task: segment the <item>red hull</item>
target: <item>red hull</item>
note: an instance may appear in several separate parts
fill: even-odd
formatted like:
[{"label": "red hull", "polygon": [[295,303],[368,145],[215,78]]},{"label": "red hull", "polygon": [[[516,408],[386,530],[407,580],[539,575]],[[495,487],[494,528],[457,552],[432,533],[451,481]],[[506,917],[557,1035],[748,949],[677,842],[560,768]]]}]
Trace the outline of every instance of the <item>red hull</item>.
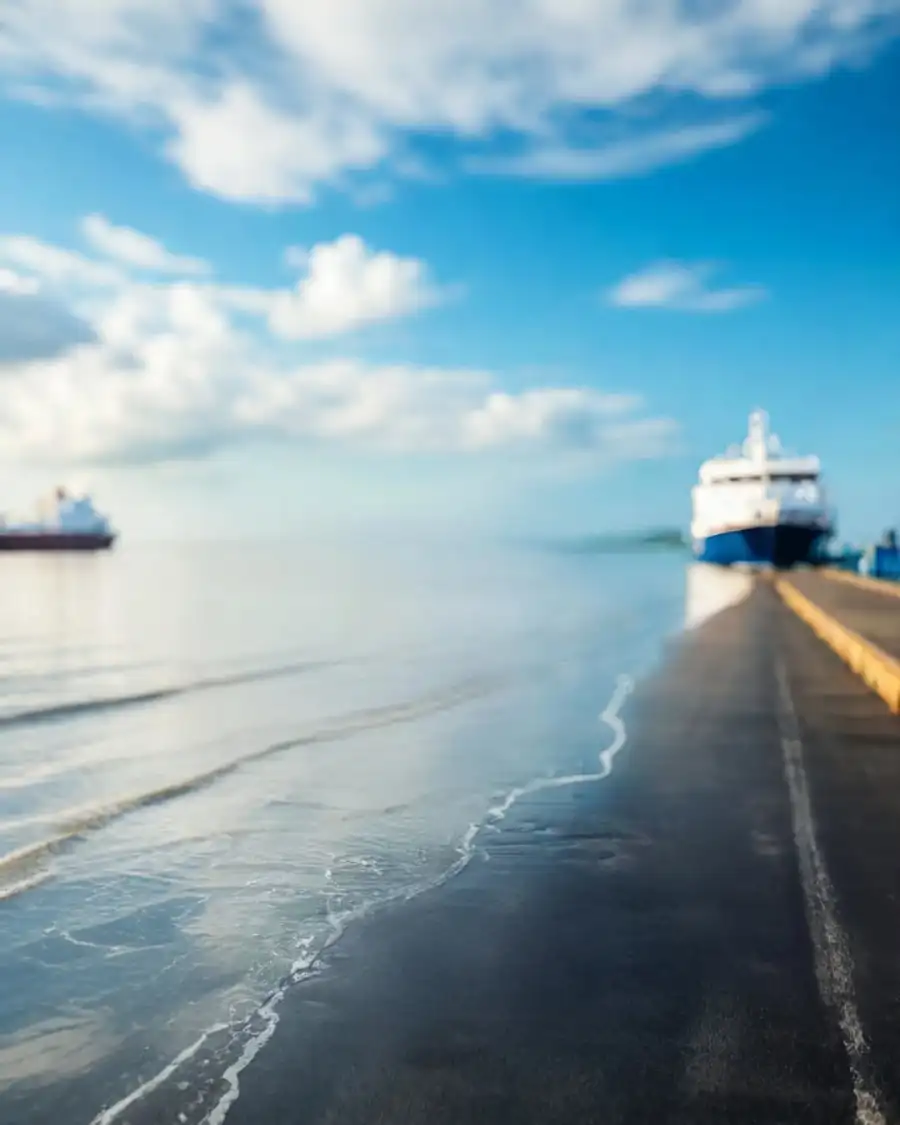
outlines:
[{"label": "red hull", "polygon": [[13,532],[0,529],[0,550],[31,551],[90,551],[111,548],[115,538],[114,534],[82,534],[39,532]]}]

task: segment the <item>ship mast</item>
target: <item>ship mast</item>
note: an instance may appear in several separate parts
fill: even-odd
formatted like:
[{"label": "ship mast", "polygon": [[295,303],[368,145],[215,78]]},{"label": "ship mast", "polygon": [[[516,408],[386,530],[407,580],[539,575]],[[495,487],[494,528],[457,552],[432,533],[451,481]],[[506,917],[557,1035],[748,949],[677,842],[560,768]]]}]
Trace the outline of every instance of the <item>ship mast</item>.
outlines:
[{"label": "ship mast", "polygon": [[759,462],[767,459],[769,441],[768,430],[768,418],[765,412],[761,410],[756,410],[751,413],[749,420],[748,436],[746,444],[746,454],[750,460]]},{"label": "ship mast", "polygon": [[750,460],[758,464],[760,468],[760,475],[764,485],[769,485],[769,467],[768,462],[770,447],[770,441],[768,423],[768,415],[762,409],[756,409],[750,414],[748,432],[745,451]]}]

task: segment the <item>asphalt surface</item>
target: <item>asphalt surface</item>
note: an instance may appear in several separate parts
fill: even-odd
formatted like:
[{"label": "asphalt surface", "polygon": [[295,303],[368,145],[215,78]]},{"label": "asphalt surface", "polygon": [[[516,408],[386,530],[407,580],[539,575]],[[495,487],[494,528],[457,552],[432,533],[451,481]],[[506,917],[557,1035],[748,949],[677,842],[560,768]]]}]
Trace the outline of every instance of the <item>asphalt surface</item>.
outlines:
[{"label": "asphalt surface", "polygon": [[629,740],[606,781],[545,793],[517,805],[500,831],[487,839],[488,856],[449,884],[359,926],[339,945],[325,974],[288,994],[274,1038],[241,1076],[241,1095],[228,1114],[228,1125],[362,1125],[669,1122],[681,1125],[844,1122],[877,1125],[900,1117],[900,725],[761,581],[751,597],[688,637],[624,708]]},{"label": "asphalt surface", "polygon": [[890,594],[881,593],[877,590],[826,577],[814,571],[798,572],[791,574],[790,581],[799,591],[843,624],[878,646],[896,659],[900,659],[900,599]]},{"label": "asphalt surface", "polygon": [[[803,743],[820,850],[835,891],[841,923],[852,955],[854,989],[861,1022],[868,1043],[870,1073],[881,1093],[885,1121],[900,1122],[900,720],[823,644],[811,642],[811,633],[803,623],[785,611],[779,622],[779,642],[788,668]],[[895,599],[875,594],[891,605]]]}]

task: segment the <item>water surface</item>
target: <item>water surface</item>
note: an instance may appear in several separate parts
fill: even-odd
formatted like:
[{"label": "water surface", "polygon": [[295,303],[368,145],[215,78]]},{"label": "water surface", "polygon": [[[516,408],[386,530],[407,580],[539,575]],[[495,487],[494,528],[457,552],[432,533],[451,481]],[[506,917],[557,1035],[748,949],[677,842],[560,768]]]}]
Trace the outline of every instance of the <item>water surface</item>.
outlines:
[{"label": "water surface", "polygon": [[45,1120],[52,1105],[65,1104],[71,1124],[125,1120],[129,1106],[199,1042],[222,1044],[218,1064],[223,1072],[264,1043],[275,1022],[278,991],[304,974],[354,920],[452,877],[478,852],[479,844],[521,789],[553,778],[594,773],[611,733],[601,714],[625,683],[657,660],[664,639],[738,597],[743,578],[686,566],[673,555],[577,555],[529,550],[309,545],[152,547],[127,545],[105,556],[3,557],[0,635],[0,1116],[5,1098],[20,1122]]}]

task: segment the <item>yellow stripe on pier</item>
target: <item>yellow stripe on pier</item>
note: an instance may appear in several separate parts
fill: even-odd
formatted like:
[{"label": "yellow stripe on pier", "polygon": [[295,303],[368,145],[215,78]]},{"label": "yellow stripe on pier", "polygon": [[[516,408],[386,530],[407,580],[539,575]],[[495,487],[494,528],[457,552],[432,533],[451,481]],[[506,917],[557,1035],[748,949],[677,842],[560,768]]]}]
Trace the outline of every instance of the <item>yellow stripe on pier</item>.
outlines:
[{"label": "yellow stripe on pier", "polygon": [[840,623],[795,588],[788,579],[779,578],[774,581],[778,593],[789,607],[865,681],[885,702],[893,712],[900,713],[900,662],[895,659],[857,633]]}]

